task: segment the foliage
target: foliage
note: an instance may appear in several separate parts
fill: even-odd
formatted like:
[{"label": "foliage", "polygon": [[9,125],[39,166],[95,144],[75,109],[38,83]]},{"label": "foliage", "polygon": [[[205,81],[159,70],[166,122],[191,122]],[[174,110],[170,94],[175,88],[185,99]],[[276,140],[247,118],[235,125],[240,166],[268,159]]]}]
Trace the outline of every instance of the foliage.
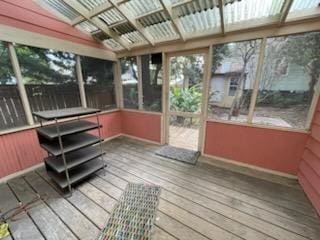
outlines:
[{"label": "foliage", "polygon": [[0,84],[9,84],[13,83],[13,72],[11,64],[8,53],[8,50],[6,44],[2,42],[0,42]]},{"label": "foliage", "polygon": [[222,45],[217,45],[213,47],[212,52],[212,66],[211,71],[212,75],[214,74],[217,69],[221,66],[222,62],[223,61],[225,57],[230,55],[230,51],[228,45],[229,44],[220,44]]},{"label": "foliage", "polygon": [[201,98],[201,90],[200,85],[193,85],[192,87],[184,89],[182,88],[177,87],[173,87],[170,92],[170,103],[171,109],[172,111],[187,112],[196,112],[200,110]]}]

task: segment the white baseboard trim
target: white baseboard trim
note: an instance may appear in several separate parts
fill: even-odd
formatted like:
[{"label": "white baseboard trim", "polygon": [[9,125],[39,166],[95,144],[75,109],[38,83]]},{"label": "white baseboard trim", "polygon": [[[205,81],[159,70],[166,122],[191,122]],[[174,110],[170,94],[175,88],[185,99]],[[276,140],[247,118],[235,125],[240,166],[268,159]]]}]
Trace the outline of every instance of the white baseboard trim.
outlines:
[{"label": "white baseboard trim", "polygon": [[163,145],[159,142],[158,142],[142,138],[127,134],[121,134],[121,136],[127,137],[133,139],[141,141],[148,143],[159,145]]},{"label": "white baseboard trim", "polygon": [[[225,158],[217,156],[205,154],[202,154],[202,156],[207,157],[207,158],[223,162],[233,164],[238,166],[245,167],[250,169],[267,173],[275,175],[292,179],[297,179],[298,177],[294,175],[286,173],[280,172],[281,171],[272,170],[256,166],[250,164],[244,163],[238,161]],[[210,161],[203,161],[205,162],[209,164],[210,164]],[[211,164],[213,164],[212,162]]]}]

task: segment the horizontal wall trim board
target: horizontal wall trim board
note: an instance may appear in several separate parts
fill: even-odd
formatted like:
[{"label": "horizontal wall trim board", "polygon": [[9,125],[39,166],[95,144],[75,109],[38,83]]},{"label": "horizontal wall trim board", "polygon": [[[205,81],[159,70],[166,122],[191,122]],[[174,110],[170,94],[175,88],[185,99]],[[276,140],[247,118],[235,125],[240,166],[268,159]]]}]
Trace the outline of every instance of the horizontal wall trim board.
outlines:
[{"label": "horizontal wall trim board", "polygon": [[275,126],[271,126],[256,124],[252,124],[239,122],[222,120],[211,119],[207,119],[207,122],[220,123],[233,125],[249,127],[256,128],[260,128],[273,130],[282,131],[293,132],[306,134],[310,134],[311,132],[312,131],[302,129],[290,128],[279,127]]},{"label": "horizontal wall trim board", "polygon": [[[293,179],[297,179],[297,176],[281,172],[264,168],[256,166],[249,164],[243,163],[238,161],[225,158],[217,156],[206,154],[201,155],[210,159],[216,160],[233,164],[238,166],[247,167],[247,168],[272,174],[279,176],[288,178]],[[205,162],[210,164],[210,161],[203,161]]]},{"label": "horizontal wall trim board", "polygon": [[103,59],[111,60],[112,61],[116,61],[116,57],[115,53],[109,50],[101,48],[97,48],[78,43],[73,42],[33,32],[24,30],[6,25],[0,23],[0,40],[10,42],[22,44],[35,47],[44,48],[48,49],[48,48],[60,51],[70,52],[75,54]]},{"label": "horizontal wall trim board", "polygon": [[121,110],[123,111],[134,112],[138,113],[151,114],[158,115],[162,116],[162,113],[160,112],[156,112],[143,110],[133,109],[122,108]]},{"label": "horizontal wall trim board", "polygon": [[[29,125],[21,127],[13,128],[6,130],[0,131],[0,136],[4,135],[18,132],[27,130],[34,129],[40,127],[40,124],[35,124],[33,125]],[[102,115],[115,112],[120,111],[120,109],[114,109],[110,110],[102,111],[98,114],[101,115]],[[78,119],[78,117],[74,117],[70,118],[64,119],[59,120],[59,122],[65,122]],[[91,115],[87,115],[81,116],[79,117],[80,119],[95,116],[95,114],[89,114]],[[43,126],[49,125],[55,123],[52,121],[48,121],[43,124]]]}]

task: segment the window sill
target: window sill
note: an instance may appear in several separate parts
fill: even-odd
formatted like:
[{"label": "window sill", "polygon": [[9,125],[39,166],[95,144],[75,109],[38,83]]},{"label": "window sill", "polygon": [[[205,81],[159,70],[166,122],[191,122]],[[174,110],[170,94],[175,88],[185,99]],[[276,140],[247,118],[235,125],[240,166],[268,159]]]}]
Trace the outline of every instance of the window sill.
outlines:
[{"label": "window sill", "polygon": [[213,119],[207,119],[207,122],[220,123],[232,125],[244,126],[247,127],[260,128],[274,130],[282,131],[295,132],[299,133],[310,134],[311,132],[310,130],[304,129],[291,128],[272,126],[256,124],[252,123],[252,124],[241,122],[230,121]]}]

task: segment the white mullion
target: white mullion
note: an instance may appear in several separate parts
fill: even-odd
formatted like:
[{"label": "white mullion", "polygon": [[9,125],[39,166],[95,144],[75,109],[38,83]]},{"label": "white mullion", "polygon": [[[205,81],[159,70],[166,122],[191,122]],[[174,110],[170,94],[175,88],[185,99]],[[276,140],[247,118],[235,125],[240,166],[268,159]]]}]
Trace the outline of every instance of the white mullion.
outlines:
[{"label": "white mullion", "polygon": [[261,43],[259,56],[257,69],[255,81],[250,103],[248,117],[247,121],[251,124],[253,119],[254,111],[256,103],[257,96],[258,94],[259,86],[262,74],[262,67],[264,62],[265,52],[266,48],[267,38],[263,38],[262,42]]},{"label": "white mullion", "polygon": [[26,91],[23,81],[23,77],[22,76],[20,67],[16,53],[13,43],[8,43],[8,47],[9,53],[10,58],[13,69],[17,82],[18,89],[19,93],[22,103],[28,125],[34,125],[34,122],[31,109],[30,106]]},{"label": "white mullion", "polygon": [[124,104],[123,99],[123,91],[121,75],[121,67],[120,60],[117,60],[115,64],[115,76],[114,78],[116,91],[117,107],[121,109],[123,109]]},{"label": "white mullion", "polygon": [[139,110],[143,110],[143,95],[142,78],[142,69],[141,60],[141,56],[137,56],[137,60],[138,76],[138,108]]},{"label": "white mullion", "polygon": [[83,78],[82,71],[81,63],[81,59],[79,55],[76,55],[76,67],[77,79],[79,87],[80,96],[82,107],[86,108],[87,106],[86,96],[85,91]]},{"label": "white mullion", "polygon": [[319,100],[320,92],[320,88],[319,84],[315,84],[317,85],[314,88],[314,92],[311,103],[307,117],[306,121],[306,125],[305,126],[306,130],[309,130],[311,127],[312,122],[317,106]]}]

